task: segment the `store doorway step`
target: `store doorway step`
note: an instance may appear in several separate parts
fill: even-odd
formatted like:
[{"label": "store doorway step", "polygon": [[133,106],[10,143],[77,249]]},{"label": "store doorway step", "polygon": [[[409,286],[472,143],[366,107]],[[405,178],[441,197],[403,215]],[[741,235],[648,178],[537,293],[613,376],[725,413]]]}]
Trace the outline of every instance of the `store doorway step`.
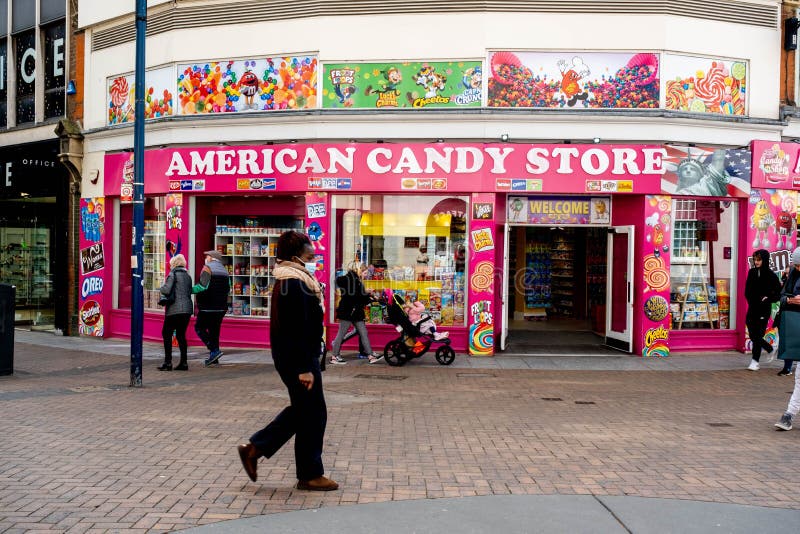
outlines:
[{"label": "store doorway step", "polygon": [[609,356],[620,357],[620,352],[603,345],[604,338],[590,330],[588,321],[561,319],[544,321],[513,321],[510,326],[506,350],[498,353],[507,356]]}]

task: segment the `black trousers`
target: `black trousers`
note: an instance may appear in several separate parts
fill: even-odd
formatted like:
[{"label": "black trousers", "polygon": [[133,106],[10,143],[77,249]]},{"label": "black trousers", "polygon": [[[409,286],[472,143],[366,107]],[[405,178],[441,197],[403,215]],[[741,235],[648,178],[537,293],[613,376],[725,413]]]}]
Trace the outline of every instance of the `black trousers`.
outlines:
[{"label": "black trousers", "polygon": [[771,345],[764,340],[764,335],[766,331],[768,320],[767,318],[753,317],[746,317],[746,324],[752,344],[752,357],[754,361],[759,361],[762,349],[772,350]]},{"label": "black trousers", "polygon": [[197,319],[195,323],[195,332],[211,353],[212,352],[219,350],[219,338],[222,321],[226,313],[225,311],[201,311],[198,312]]},{"label": "black trousers", "polygon": [[180,363],[183,364],[187,363],[187,347],[186,332],[191,316],[189,313],[165,316],[164,323],[162,329],[162,336],[164,347],[165,359],[165,363],[171,364],[172,360],[172,332],[175,331],[176,337],[179,345],[180,355]]},{"label": "black trousers", "polygon": [[290,405],[282,410],[268,425],[251,436],[250,441],[263,456],[270,458],[293,436],[295,436],[295,458],[297,479],[304,481],[311,480],[324,474],[322,459],[323,440],[327,421],[327,411],[322,386],[322,376],[318,367],[312,371],[314,378],[312,389],[308,390],[299,382],[298,375],[290,372],[279,372],[282,380],[287,387],[290,399]]}]

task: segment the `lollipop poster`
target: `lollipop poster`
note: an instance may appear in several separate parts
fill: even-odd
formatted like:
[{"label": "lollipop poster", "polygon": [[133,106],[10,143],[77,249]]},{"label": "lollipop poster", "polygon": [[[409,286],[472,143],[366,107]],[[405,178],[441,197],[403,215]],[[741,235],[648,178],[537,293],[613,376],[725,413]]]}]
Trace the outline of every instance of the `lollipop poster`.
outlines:
[{"label": "lollipop poster", "polygon": [[[174,86],[173,80],[174,76],[173,66],[164,68],[147,71],[145,75],[145,85],[146,89],[144,114],[146,119],[152,119],[173,114]],[[107,94],[108,124],[110,125],[133,122],[135,109],[135,78],[133,74],[110,77],[107,81]]]},{"label": "lollipop poster", "polygon": [[666,98],[666,109],[703,113],[710,113],[730,115],[747,115],[746,94],[747,63],[742,60],[727,60],[704,58],[669,54],[665,54],[663,67]]},{"label": "lollipop poster", "polygon": [[558,53],[497,51],[488,53],[488,107],[513,107],[569,109],[621,109],[658,108],[660,99],[659,70],[660,59],[658,54],[648,53],[610,53],[564,52]]},{"label": "lollipop poster", "polygon": [[326,64],[323,86],[323,108],[398,108],[479,107],[481,103],[483,71],[481,61],[453,61],[449,62],[401,62],[377,63]]},{"label": "lollipop poster", "polygon": [[180,114],[202,114],[295,109],[311,109],[317,107],[317,58],[312,56],[289,56],[260,59],[234,60],[178,65],[177,96]]}]

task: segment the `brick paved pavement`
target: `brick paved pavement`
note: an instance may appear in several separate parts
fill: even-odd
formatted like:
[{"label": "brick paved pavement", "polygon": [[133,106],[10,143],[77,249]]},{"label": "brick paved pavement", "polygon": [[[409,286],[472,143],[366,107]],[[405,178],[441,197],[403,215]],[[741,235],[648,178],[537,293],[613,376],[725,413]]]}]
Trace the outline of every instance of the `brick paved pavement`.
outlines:
[{"label": "brick paved pavement", "polygon": [[772,425],[786,405],[793,380],[766,370],[755,374],[745,370],[652,372],[641,359],[629,358],[625,364],[644,371],[579,371],[423,366],[416,362],[400,368],[354,362],[330,369],[324,376],[330,418],[324,458],[328,474],[343,486],[339,491],[319,495],[292,489],[295,480],[291,445],[259,467],[259,483],[251,484],[242,470],[234,448],[287,404],[286,394],[271,364],[235,363],[207,369],[192,359],[189,373],[158,373],[154,359],[146,362],[143,389],[128,389],[128,359],[119,355],[17,342],[14,377],[0,377],[0,532],[50,530],[74,532],[168,531],[260,514],[361,503],[483,495],[591,494],[673,498],[799,509],[800,481],[792,466],[800,451],[800,432],[775,432]]}]

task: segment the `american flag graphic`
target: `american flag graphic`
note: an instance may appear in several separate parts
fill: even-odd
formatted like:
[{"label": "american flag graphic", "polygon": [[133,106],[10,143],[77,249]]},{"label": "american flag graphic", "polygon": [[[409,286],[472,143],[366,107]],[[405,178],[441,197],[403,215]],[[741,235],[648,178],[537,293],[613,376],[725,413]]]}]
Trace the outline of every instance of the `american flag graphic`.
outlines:
[{"label": "american flag graphic", "polygon": [[678,176],[677,172],[678,166],[682,161],[689,159],[695,160],[705,168],[712,164],[712,160],[716,151],[724,151],[724,170],[728,178],[727,190],[728,196],[749,198],[751,186],[752,164],[752,152],[748,149],[717,149],[709,147],[696,147],[663,145],[667,152],[667,156],[664,160],[666,172],[662,179],[662,191],[667,194],[676,194],[678,187]]}]

